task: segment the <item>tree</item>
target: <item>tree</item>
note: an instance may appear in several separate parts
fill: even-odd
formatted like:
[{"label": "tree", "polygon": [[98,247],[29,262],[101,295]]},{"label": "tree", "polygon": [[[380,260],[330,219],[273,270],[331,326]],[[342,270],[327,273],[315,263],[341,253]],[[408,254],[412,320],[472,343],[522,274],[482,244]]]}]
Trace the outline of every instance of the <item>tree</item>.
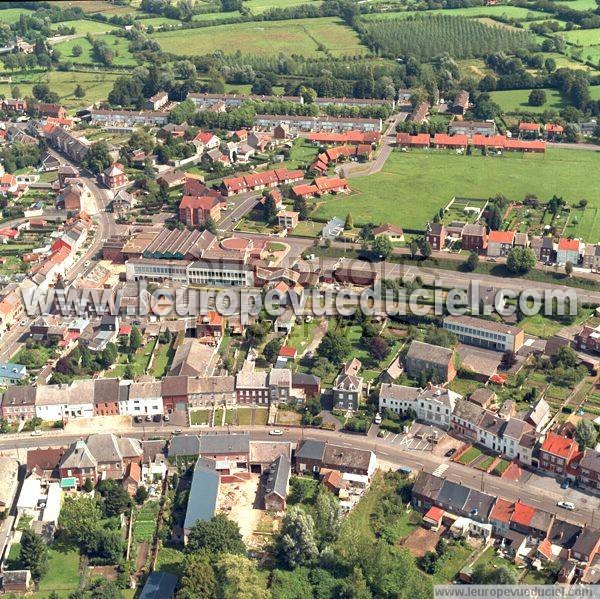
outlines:
[{"label": "tree", "polygon": [[213,218],[209,215],[208,215],[203,224],[202,229],[208,231],[214,235],[218,234],[217,233],[217,227],[215,222]]},{"label": "tree", "polygon": [[487,213],[486,220],[488,227],[492,230],[499,230],[502,223],[502,214],[498,206],[494,202],[489,208]]},{"label": "tree", "polygon": [[479,255],[475,252],[471,252],[466,260],[463,264],[464,269],[470,272],[474,271],[477,267],[479,262]]},{"label": "tree", "polygon": [[236,555],[224,554],[217,562],[215,566],[218,574],[219,586],[219,593],[212,596],[218,596],[222,599],[268,599],[270,594],[266,587],[265,577],[260,574],[257,569],[255,563],[246,557]]},{"label": "tree", "polygon": [[371,340],[369,344],[369,351],[371,355],[375,360],[379,362],[385,358],[388,354],[389,350],[389,345],[383,337],[379,336],[374,336]]},{"label": "tree", "polygon": [[190,532],[186,549],[189,554],[200,550],[205,549],[212,553],[220,553],[245,554],[246,549],[241,536],[238,524],[221,514],[213,517],[210,521],[198,521],[194,526]]},{"label": "tree", "polygon": [[547,99],[545,90],[541,89],[535,89],[530,92],[528,102],[530,106],[542,106],[546,103]]},{"label": "tree", "polygon": [[72,51],[72,56],[75,57],[79,57],[82,53],[83,51],[81,46],[77,44],[73,46]]},{"label": "tree", "polygon": [[122,559],[124,548],[124,543],[120,530],[110,530],[102,529],[98,532],[97,545],[97,554],[111,563],[117,563]]},{"label": "tree", "polygon": [[263,208],[263,217],[266,223],[270,224],[270,223],[274,222],[277,216],[277,209],[275,200],[270,193],[265,196],[265,202]]},{"label": "tree", "polygon": [[353,227],[353,219],[351,213],[348,213],[345,220],[344,226],[344,230],[351,230]]},{"label": "tree", "polygon": [[34,533],[32,529],[27,528],[23,533],[21,538],[20,561],[24,568],[30,570],[33,579],[37,581],[44,575],[47,569],[48,553],[48,546],[40,535]]},{"label": "tree", "polygon": [[570,368],[574,368],[579,365],[580,361],[575,350],[571,347],[567,345],[562,345],[558,350],[553,360],[553,364],[555,367]]},{"label": "tree", "polygon": [[517,357],[515,352],[511,350],[508,350],[503,353],[502,362],[505,368],[509,369],[517,363]]},{"label": "tree", "polygon": [[201,552],[187,556],[185,560],[183,575],[181,582],[181,587],[177,594],[177,599],[194,599],[197,597],[217,597],[217,581],[214,569],[208,562],[209,557],[205,553]]},{"label": "tree", "polygon": [[106,141],[102,140],[92,144],[83,160],[83,164],[95,174],[98,174],[110,166],[111,162],[109,151],[109,147]]},{"label": "tree", "polygon": [[421,243],[420,246],[420,251],[422,256],[426,259],[430,257],[432,252],[432,248],[430,243],[424,238]]},{"label": "tree", "polygon": [[135,352],[142,344],[143,338],[140,330],[137,325],[133,324],[129,337],[129,348],[131,352]]},{"label": "tree", "polygon": [[125,512],[131,505],[131,499],[126,490],[116,481],[111,479],[107,479],[100,482],[98,486],[98,491],[103,498],[103,510],[106,517],[112,517],[117,516]]},{"label": "tree", "polygon": [[508,254],[506,265],[509,272],[516,274],[525,274],[535,266],[536,258],[534,251],[530,248],[514,247]]},{"label": "tree", "polygon": [[505,565],[501,565],[495,568],[493,568],[483,563],[481,563],[475,567],[472,573],[472,580],[474,584],[499,585],[512,585],[517,584],[517,576],[514,570]]},{"label": "tree", "polygon": [[97,578],[90,583],[85,589],[75,591],[69,595],[69,599],[122,599],[123,596],[116,583],[105,578]]},{"label": "tree", "polygon": [[339,535],[339,531],[341,516],[339,500],[324,486],[320,484],[315,503],[315,525],[318,536],[321,541],[327,543],[335,541]]},{"label": "tree", "polygon": [[66,498],[61,511],[58,524],[60,534],[81,547],[85,552],[95,544],[97,530],[99,529],[102,516],[101,508],[96,499],[86,496],[80,496],[76,498],[70,497]]},{"label": "tree", "polygon": [[74,94],[76,98],[83,98],[86,94],[86,92],[84,88],[79,84],[77,84],[74,91]]},{"label": "tree", "polygon": [[382,259],[387,259],[391,254],[393,250],[393,245],[388,235],[380,235],[373,241],[372,246],[372,251]]},{"label": "tree", "polygon": [[581,419],[576,426],[574,436],[578,443],[581,451],[585,448],[591,448],[595,447],[598,435],[597,431],[592,421]]},{"label": "tree", "polygon": [[409,249],[411,256],[411,258],[414,260],[418,252],[419,248],[417,241],[414,239],[410,240]]},{"label": "tree", "polygon": [[147,489],[143,484],[136,489],[135,495],[135,499],[136,503],[140,504],[140,505],[144,503],[148,497],[148,491]]},{"label": "tree", "polygon": [[318,551],[315,536],[315,530],[313,518],[308,515],[300,506],[291,506],[283,519],[281,530],[276,542],[276,550],[280,560],[286,566],[292,568],[299,566],[312,564],[318,555]]},{"label": "tree", "polygon": [[565,265],[565,272],[567,275],[567,276],[571,277],[573,270],[574,267],[572,262],[571,261],[567,261]]},{"label": "tree", "polygon": [[124,379],[129,380],[134,380],[135,378],[135,373],[133,368],[131,364],[127,364],[124,371]]},{"label": "tree", "polygon": [[265,346],[263,350],[263,354],[265,358],[269,363],[274,364],[276,360],[282,345],[282,340],[275,338],[268,342]]},{"label": "tree", "polygon": [[351,348],[351,343],[343,333],[328,331],[321,341],[317,349],[317,355],[326,359],[336,366],[343,362],[350,352]]},{"label": "tree", "polygon": [[92,482],[90,478],[88,476],[85,480],[83,487],[83,491],[87,493],[91,493],[93,491],[94,487]]}]

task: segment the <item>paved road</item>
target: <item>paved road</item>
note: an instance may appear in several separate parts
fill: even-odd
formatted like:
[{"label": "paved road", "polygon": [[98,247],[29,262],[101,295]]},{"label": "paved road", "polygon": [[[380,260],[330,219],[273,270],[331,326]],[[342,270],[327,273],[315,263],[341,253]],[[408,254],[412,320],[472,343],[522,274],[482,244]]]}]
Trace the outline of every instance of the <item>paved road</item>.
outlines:
[{"label": "paved road", "polygon": [[223,217],[218,224],[218,232],[223,233],[233,230],[239,220],[254,208],[261,196],[261,195],[254,192],[250,192],[227,198],[228,202],[235,204],[227,211],[222,213]]},{"label": "paved road", "polygon": [[[495,495],[500,495],[510,500],[520,499],[540,509],[559,514],[561,518],[574,522],[589,524],[593,522],[598,523],[600,499],[584,494],[572,489],[562,490],[554,480],[536,475],[527,475],[529,479],[526,484],[519,483],[484,474],[471,468],[450,462],[447,458],[436,456],[430,452],[409,450],[399,444],[387,443],[382,439],[361,436],[340,432],[296,428],[284,430],[284,434],[276,439],[297,443],[304,439],[325,440],[345,446],[371,450],[375,452],[379,460],[395,466],[406,466],[415,470],[423,470],[432,472],[442,465],[446,466],[443,476],[455,482],[461,483]],[[82,436],[56,431],[46,433],[43,437],[33,438],[27,435],[10,435],[10,438],[0,438],[0,453],[6,452],[14,454],[17,450],[20,461],[25,459],[24,449],[30,447],[57,447],[74,442]],[[120,429],[119,434],[128,434],[137,438],[168,438],[173,427],[148,423],[141,432],[139,428]],[[269,434],[269,427],[244,427],[243,430],[249,432],[252,439],[260,440],[274,439]],[[571,513],[556,507],[556,502],[560,499],[567,499],[575,502],[578,510]],[[228,427],[210,429],[210,433],[227,432]],[[188,428],[184,431],[197,434],[201,431],[197,428]],[[242,427],[234,429],[236,433],[242,432]]]}]

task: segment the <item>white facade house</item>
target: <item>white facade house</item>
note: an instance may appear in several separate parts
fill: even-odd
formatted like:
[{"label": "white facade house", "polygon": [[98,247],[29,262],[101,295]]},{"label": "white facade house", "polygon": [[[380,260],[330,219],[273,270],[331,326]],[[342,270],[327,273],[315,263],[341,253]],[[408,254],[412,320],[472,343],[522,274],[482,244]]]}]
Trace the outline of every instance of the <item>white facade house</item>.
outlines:
[{"label": "white facade house", "polygon": [[42,517],[42,522],[50,522],[56,524],[58,521],[62,505],[63,491],[62,491],[58,482],[53,482],[49,484],[46,498],[46,502]]},{"label": "white facade house", "polygon": [[35,406],[36,416],[45,421],[54,421],[77,418],[90,418],[94,416],[94,406],[93,402],[94,392],[94,380],[81,380],[74,382],[70,385],[46,385],[37,387],[36,392]]},{"label": "white facade house", "polygon": [[119,411],[121,415],[136,416],[141,416],[163,414],[163,402],[160,381],[142,381],[130,383],[129,392],[127,396],[119,401]]}]

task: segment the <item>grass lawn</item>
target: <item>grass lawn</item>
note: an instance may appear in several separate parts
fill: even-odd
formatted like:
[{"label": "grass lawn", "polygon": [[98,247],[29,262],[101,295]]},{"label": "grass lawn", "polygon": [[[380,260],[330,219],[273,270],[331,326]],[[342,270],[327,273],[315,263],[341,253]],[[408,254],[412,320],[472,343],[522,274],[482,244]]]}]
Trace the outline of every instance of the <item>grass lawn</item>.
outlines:
[{"label": "grass lawn", "polygon": [[[131,365],[134,375],[138,376],[146,374],[152,352],[157,340],[153,340],[150,344],[144,345],[139,348],[134,355]],[[115,367],[106,371],[102,376],[123,378],[128,361],[128,355],[125,353],[119,353],[118,362]]]},{"label": "grass lawn", "polygon": [[76,547],[55,542],[49,547],[48,556],[48,567],[47,572],[41,580],[39,584],[39,589],[40,593],[49,593],[53,591],[61,592],[72,592],[78,588],[80,579],[79,572],[80,555],[79,551]]},{"label": "grass lawn", "polygon": [[492,456],[488,456],[488,457],[479,463],[477,465],[477,469],[484,470],[482,471],[487,471],[490,467],[496,458]]},{"label": "grass lawn", "polygon": [[159,549],[156,567],[156,571],[162,572],[166,572],[181,576],[183,563],[185,557],[185,553],[181,549],[169,547],[166,547],[161,544]]},{"label": "grass lawn", "polygon": [[464,396],[470,395],[474,391],[481,386],[481,384],[471,379],[464,379],[459,377],[455,377],[448,386],[451,390]]},{"label": "grass lawn", "polygon": [[481,450],[475,447],[471,447],[462,455],[458,461],[463,465],[467,465],[469,464],[482,454]]},{"label": "grass lawn", "polygon": [[[600,207],[595,180],[587,175],[600,167],[600,152],[563,150],[551,148],[543,155],[513,153],[502,156],[460,155],[436,151],[393,152],[380,172],[369,176],[350,179],[350,186],[356,193],[327,200],[320,205],[315,213],[315,218],[329,219],[334,216],[344,217],[350,211],[356,226],[370,221],[375,224],[388,223],[422,231],[429,219],[454,196],[485,198],[501,193],[510,199],[521,200],[530,192],[542,199],[549,199],[554,194],[561,195],[573,204],[586,197],[590,208]],[[586,241],[600,241],[600,218]]]},{"label": "grass lawn", "polygon": [[[110,73],[94,72],[82,72],[76,71],[68,72],[52,71],[45,73],[10,73],[2,71],[2,75],[9,75],[13,77],[13,83],[9,84],[5,83],[0,84],[0,93],[10,97],[12,87],[18,86],[23,97],[32,96],[32,88],[35,83],[44,82],[48,83],[51,89],[59,95],[60,103],[70,110],[99,101],[105,101],[118,75]],[[87,91],[83,99],[74,97],[74,90],[78,83]]]},{"label": "grass lawn", "polygon": [[116,14],[129,13],[132,11],[131,6],[125,4],[123,5],[117,5],[107,0],[59,0],[54,2],[54,3],[63,7],[80,7],[84,13],[102,13],[106,16],[109,17]]},{"label": "grass lawn", "polygon": [[470,546],[460,543],[456,543],[448,547],[447,554],[442,561],[441,565],[432,577],[435,584],[444,584],[453,581],[456,577],[458,573],[464,566],[469,556],[473,550]]},{"label": "grass lawn", "polygon": [[137,20],[147,26],[159,27],[163,25],[173,25],[182,24],[178,20],[165,17],[148,17]]},{"label": "grass lawn", "polygon": [[473,565],[474,568],[481,563],[497,567],[502,565],[506,566],[512,570],[516,573],[517,571],[514,565],[509,561],[497,555],[496,550],[492,547],[488,547],[480,556]]},{"label": "grass lawn", "polygon": [[519,323],[519,325],[527,334],[539,337],[545,339],[549,338],[565,326],[565,324],[541,314],[538,314],[524,317]]},{"label": "grass lawn", "polygon": [[[55,44],[54,47],[60,51],[63,58],[71,60],[78,64],[99,64],[94,57],[92,53],[92,47],[89,41],[84,37]],[[110,34],[96,36],[96,40],[104,40],[115,55],[112,63],[116,66],[132,66],[137,65],[137,62],[129,50],[129,45],[130,41],[125,38],[115,36]],[[75,57],[72,51],[74,46],[80,46],[82,50],[82,55]],[[103,31],[114,29],[110,26],[104,26]]]},{"label": "grass lawn", "polygon": [[295,348],[298,352],[300,354],[312,340],[314,336],[314,332],[318,325],[317,321],[314,320],[309,323],[304,322],[300,324],[295,324],[286,342],[287,345]]},{"label": "grass lawn", "polygon": [[192,17],[192,21],[209,21],[225,19],[232,18],[236,18],[240,16],[239,11],[232,11],[230,12],[218,12],[197,14]]},{"label": "grass lawn", "polygon": [[234,410],[229,408],[226,412],[225,417],[225,424],[228,425],[232,425],[236,424],[236,414]]},{"label": "grass lawn", "polygon": [[496,465],[491,473],[501,476],[509,466],[510,462],[504,459],[501,459]]},{"label": "grass lawn", "polygon": [[597,8],[596,0],[556,0],[557,5],[571,9],[578,10],[593,10]]},{"label": "grass lawn", "polygon": [[531,90],[508,90],[494,91],[490,94],[492,98],[501,108],[504,113],[525,112],[541,113],[547,110],[552,109],[560,110],[564,106],[561,94],[558,90],[552,89],[545,89],[547,100],[545,104],[541,106],[531,106],[528,102],[529,95]]},{"label": "grass lawn", "polygon": [[223,412],[224,412],[223,408],[218,408],[215,410],[214,421],[214,425],[217,426],[221,426],[223,421]]},{"label": "grass lawn", "polygon": [[243,426],[247,426],[252,424],[252,416],[253,408],[238,408],[237,413],[237,419],[238,425]]},{"label": "grass lawn", "polygon": [[254,415],[255,420],[254,424],[260,426],[264,426],[267,424],[268,416],[268,410],[266,409],[261,409],[257,408],[256,410],[255,408],[255,417]]},{"label": "grass lawn", "polygon": [[30,15],[33,11],[27,9],[21,8],[8,8],[0,10],[0,21],[10,24],[17,22],[20,18],[21,14]]},{"label": "grass lawn", "polygon": [[192,425],[204,425],[210,423],[210,418],[211,410],[194,410],[190,412],[190,419]]},{"label": "grass lawn", "polygon": [[170,344],[159,344],[155,351],[150,374],[157,378],[161,378],[166,375],[174,355],[174,347]]},{"label": "grass lawn", "polygon": [[317,237],[321,232],[323,228],[323,224],[310,221],[300,221],[295,229],[294,228],[293,234],[296,236],[313,237]]},{"label": "grass lawn", "polygon": [[295,19],[293,28],[285,21],[252,22],[188,30],[185,34],[185,44],[181,44],[181,31],[160,32],[152,36],[160,45],[163,50],[178,55],[202,55],[219,50],[228,53],[241,52],[245,54],[261,54],[276,55],[281,52],[306,56],[319,56],[319,45],[325,46],[326,51],[336,56],[367,54],[367,49],[359,43],[358,35],[337,18],[328,17],[313,19]]}]

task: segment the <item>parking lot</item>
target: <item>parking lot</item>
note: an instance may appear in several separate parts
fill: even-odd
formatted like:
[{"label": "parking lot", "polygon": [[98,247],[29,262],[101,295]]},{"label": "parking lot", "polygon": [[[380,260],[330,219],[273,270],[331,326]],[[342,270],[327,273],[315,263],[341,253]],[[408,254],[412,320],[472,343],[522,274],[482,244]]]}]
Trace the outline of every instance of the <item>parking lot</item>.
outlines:
[{"label": "parking lot", "polygon": [[451,449],[457,450],[463,443],[451,437],[442,429],[438,427],[418,423],[414,423],[408,433],[400,433],[398,434],[383,430],[383,436],[379,438],[380,442],[387,444],[398,446],[405,450],[431,452],[436,455],[442,456]]}]

